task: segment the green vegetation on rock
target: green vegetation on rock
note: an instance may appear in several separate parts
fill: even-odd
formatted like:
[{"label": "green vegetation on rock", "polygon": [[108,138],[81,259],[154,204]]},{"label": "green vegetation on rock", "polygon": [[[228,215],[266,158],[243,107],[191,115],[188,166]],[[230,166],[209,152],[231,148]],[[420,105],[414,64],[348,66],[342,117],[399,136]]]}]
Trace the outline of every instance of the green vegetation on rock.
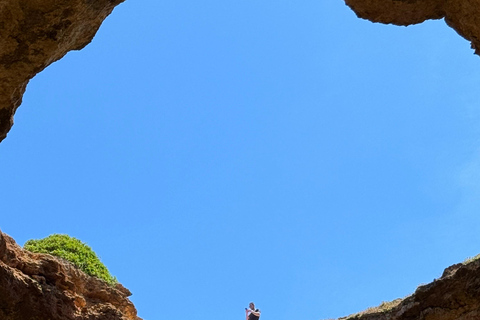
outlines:
[{"label": "green vegetation on rock", "polygon": [[25,243],[24,248],[25,249],[35,253],[44,253],[53,255],[69,261],[78,267],[87,274],[101,279],[114,286],[117,282],[117,279],[111,275],[109,271],[90,247],[78,239],[62,234],[53,234],[43,239],[37,240],[30,240]]},{"label": "green vegetation on rock", "polygon": [[476,255],[477,256],[467,258],[463,263],[464,265],[470,263],[479,259],[480,259],[480,254]]}]

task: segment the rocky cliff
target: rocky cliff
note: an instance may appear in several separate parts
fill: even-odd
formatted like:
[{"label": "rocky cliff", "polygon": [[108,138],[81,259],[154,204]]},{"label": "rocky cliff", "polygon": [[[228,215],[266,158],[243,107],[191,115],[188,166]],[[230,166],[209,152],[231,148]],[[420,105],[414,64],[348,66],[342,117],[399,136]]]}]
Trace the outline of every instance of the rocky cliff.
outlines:
[{"label": "rocky cliff", "polygon": [[[398,299],[350,316],[338,319],[340,320],[467,320],[480,319],[480,259],[468,262],[454,265],[446,269],[441,278],[429,284],[418,287],[415,293],[403,299]],[[429,19],[445,19],[446,23],[457,31],[461,36],[470,41],[475,53],[480,55],[480,0],[458,0],[454,1],[440,0],[345,0],[346,4],[361,18],[375,22],[405,26],[424,22]]]},{"label": "rocky cliff", "polygon": [[20,104],[28,82],[35,75],[53,62],[63,57],[68,51],[82,49],[90,42],[103,21],[122,0],[0,0],[0,142],[4,139],[13,124],[13,115]]},{"label": "rocky cliff", "polygon": [[472,47],[476,54],[480,54],[480,0],[457,0],[453,1],[441,0],[345,0],[346,4],[354,10],[358,17],[381,23],[401,25],[405,26],[420,23],[428,19],[439,19],[444,18],[447,24],[453,28],[462,36],[471,42]]},{"label": "rocky cliff", "polygon": [[110,286],[103,281],[87,275],[72,264],[66,261],[47,254],[35,254],[22,249],[11,237],[0,232],[0,319],[5,320],[120,320],[141,320],[137,315],[136,309],[128,298],[130,292],[118,283],[114,288]]},{"label": "rocky cliff", "polygon": [[415,293],[403,299],[399,299],[388,303],[384,303],[378,307],[369,309],[363,312],[339,319],[343,320],[443,320],[475,320],[480,319],[480,259],[475,259],[468,262],[454,265],[446,269],[441,277],[429,284],[418,287]]},{"label": "rocky cliff", "polygon": [[[60,59],[70,50],[80,50],[90,42],[104,20],[122,0],[0,0],[0,142],[5,138],[13,123],[13,116],[21,101],[29,80],[53,62]],[[12,238],[0,232],[0,320],[140,320],[134,306],[129,300],[130,292],[119,284],[113,287],[98,279],[87,275],[73,265],[59,258],[44,254],[35,254],[24,250],[16,244]]]}]

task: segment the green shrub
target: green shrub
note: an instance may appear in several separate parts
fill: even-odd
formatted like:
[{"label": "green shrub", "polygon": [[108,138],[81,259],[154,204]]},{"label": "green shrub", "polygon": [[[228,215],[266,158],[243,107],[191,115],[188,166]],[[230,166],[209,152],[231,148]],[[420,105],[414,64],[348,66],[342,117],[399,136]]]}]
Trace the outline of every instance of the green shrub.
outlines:
[{"label": "green shrub", "polygon": [[29,240],[25,243],[24,248],[25,249],[35,253],[44,253],[49,254],[68,260],[89,275],[102,279],[111,285],[115,285],[117,283],[117,279],[113,277],[105,266],[89,246],[77,239],[63,234],[53,234],[43,239],[37,240]]}]

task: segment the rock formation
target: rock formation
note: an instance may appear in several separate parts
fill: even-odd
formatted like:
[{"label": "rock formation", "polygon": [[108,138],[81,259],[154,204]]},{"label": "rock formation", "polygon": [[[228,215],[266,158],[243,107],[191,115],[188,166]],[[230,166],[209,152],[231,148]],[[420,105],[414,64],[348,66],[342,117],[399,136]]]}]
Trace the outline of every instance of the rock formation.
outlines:
[{"label": "rock formation", "polygon": [[[466,320],[480,319],[480,260],[476,259],[467,263],[457,264],[447,268],[441,278],[429,284],[418,287],[415,293],[405,298],[382,304],[378,307],[369,309],[363,312],[338,319],[345,320]],[[470,41],[475,53],[480,55],[480,0],[458,0],[454,1],[440,0],[345,0],[346,4],[361,18],[376,22],[399,25],[404,26],[421,23],[429,19],[439,19],[444,18],[447,24],[456,30],[461,36]]]},{"label": "rock formation", "polygon": [[136,309],[127,297],[132,294],[119,283],[113,288],[103,281],[86,274],[69,262],[47,254],[34,254],[19,247],[12,238],[0,232],[0,319],[5,320],[126,320],[141,320],[137,315]]},{"label": "rock formation", "polygon": [[[5,138],[13,123],[13,116],[21,101],[29,80],[53,62],[60,59],[70,50],[80,50],[91,41],[103,21],[122,0],[0,0],[0,142]],[[35,254],[22,249],[8,236],[0,232],[0,320],[140,320],[133,304],[127,298],[132,294],[119,283],[114,288],[99,279],[89,276],[67,261],[45,254]]]},{"label": "rock formation", "polygon": [[423,22],[428,19],[438,19],[445,18],[446,23],[457,31],[461,36],[470,41],[473,48],[476,54],[480,54],[480,0],[458,0],[454,1],[440,0],[345,0],[346,4],[361,18],[367,19],[373,22],[406,26]]},{"label": "rock formation", "polygon": [[90,42],[103,21],[122,0],[0,0],[0,142],[4,139],[13,124],[13,115],[20,104],[28,82],[35,75],[53,62],[60,59],[70,50],[80,50]]},{"label": "rock formation", "polygon": [[434,280],[432,283],[418,287],[415,293],[403,299],[398,299],[388,303],[383,303],[378,307],[369,309],[363,312],[338,319],[342,320],[434,320],[472,320],[480,319],[480,258],[469,262],[457,264],[450,267],[445,270],[441,278]]}]

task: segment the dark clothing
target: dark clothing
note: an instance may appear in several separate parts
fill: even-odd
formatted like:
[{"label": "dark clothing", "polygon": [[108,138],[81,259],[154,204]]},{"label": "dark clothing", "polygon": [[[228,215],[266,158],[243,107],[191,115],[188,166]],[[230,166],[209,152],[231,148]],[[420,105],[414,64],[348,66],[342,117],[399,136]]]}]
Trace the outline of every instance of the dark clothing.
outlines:
[{"label": "dark clothing", "polygon": [[[248,317],[248,320],[259,320],[259,316],[257,316],[252,313],[250,313]],[[259,312],[259,309],[255,309],[254,311],[257,312]]]}]

